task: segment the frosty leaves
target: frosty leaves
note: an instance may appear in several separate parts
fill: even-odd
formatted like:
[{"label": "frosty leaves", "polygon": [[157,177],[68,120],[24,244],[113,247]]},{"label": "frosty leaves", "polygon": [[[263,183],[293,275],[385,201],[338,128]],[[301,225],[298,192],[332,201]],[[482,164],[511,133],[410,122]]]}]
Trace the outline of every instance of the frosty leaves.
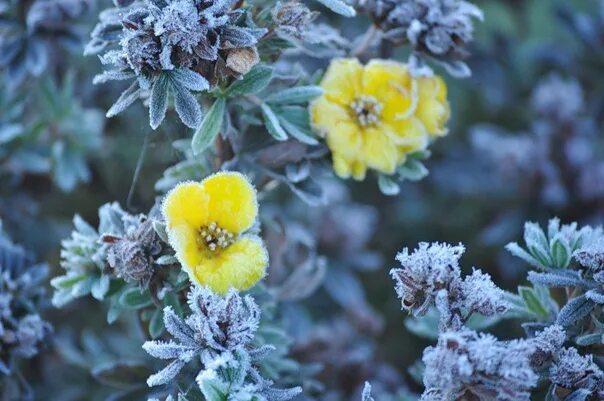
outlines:
[{"label": "frosty leaves", "polygon": [[259,326],[260,313],[259,308],[250,296],[242,297],[232,290],[223,298],[202,287],[194,287],[188,295],[188,303],[192,313],[184,319],[177,316],[171,308],[164,309],[164,325],[174,339],[167,341],[148,341],[142,347],[152,356],[161,359],[172,360],[168,366],[147,379],[148,386],[159,386],[178,379],[180,372],[187,364],[195,359],[200,359],[202,368],[196,374],[196,381],[201,392],[207,401],[217,401],[226,399],[241,400],[248,399],[251,394],[258,400],[275,401],[286,401],[301,392],[299,388],[282,390],[272,388],[272,381],[263,378],[253,365],[275,348],[269,344],[257,349],[250,344]]},{"label": "frosty leaves", "polygon": [[395,281],[397,294],[401,300],[402,308],[417,316],[424,316],[431,306],[436,306],[440,314],[440,327],[460,329],[465,324],[470,315],[475,312],[485,316],[493,316],[504,313],[509,306],[504,296],[504,292],[493,284],[489,275],[476,270],[469,276],[462,280],[459,260],[465,249],[461,244],[457,246],[435,243],[420,243],[418,248],[410,253],[406,247],[397,256],[397,260],[401,263],[402,268],[391,269],[391,275]]},{"label": "frosty leaves", "polygon": [[101,15],[101,20],[92,34],[92,40],[87,49],[88,54],[106,52],[100,57],[103,63],[115,68],[95,77],[96,82],[136,78],[135,82],[127,89],[109,111],[108,116],[116,115],[142,96],[150,96],[150,126],[156,129],[164,118],[168,105],[168,93],[174,96],[174,106],[181,120],[189,127],[196,128],[201,123],[202,115],[200,107],[192,92],[204,91],[231,77],[239,78],[249,71],[259,60],[255,46],[260,38],[266,33],[265,29],[237,25],[245,13],[243,9],[232,10],[233,0],[217,0],[209,3],[195,0],[173,0],[165,3],[135,2],[126,9],[110,9]]}]

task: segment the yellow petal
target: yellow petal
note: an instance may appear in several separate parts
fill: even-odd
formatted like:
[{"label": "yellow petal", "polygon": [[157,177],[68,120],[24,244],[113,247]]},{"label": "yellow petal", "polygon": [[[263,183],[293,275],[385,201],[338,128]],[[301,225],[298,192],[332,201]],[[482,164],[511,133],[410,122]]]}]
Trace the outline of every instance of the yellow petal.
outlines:
[{"label": "yellow petal", "polygon": [[340,58],[332,60],[321,82],[321,86],[324,90],[324,96],[330,100],[343,106],[348,107],[360,93],[362,83],[363,71],[363,67],[356,58]]},{"label": "yellow petal", "polygon": [[366,129],[364,136],[364,141],[362,151],[362,157],[369,167],[388,174],[392,174],[395,170],[399,157],[398,149],[389,137],[376,128]]},{"label": "yellow petal", "polygon": [[255,189],[245,176],[237,172],[220,172],[210,176],[202,181],[201,185],[209,198],[208,211],[208,218],[210,222],[216,222],[218,226],[236,235],[241,233],[250,228],[255,222],[258,212],[258,207]]},{"label": "yellow petal", "polygon": [[178,185],[167,194],[163,202],[162,208],[162,212],[169,230],[173,226],[185,225],[198,228],[208,223],[208,211],[209,197],[200,183],[192,182],[185,182]]},{"label": "yellow petal", "polygon": [[332,156],[333,168],[335,173],[341,178],[346,179],[351,176],[351,162],[345,158],[341,154],[333,153]]},{"label": "yellow petal", "polygon": [[407,150],[407,152],[413,152],[425,148],[428,144],[428,134],[425,127],[419,119],[415,117],[409,117],[409,118],[394,120],[393,122],[384,125],[384,131],[396,145]]},{"label": "yellow petal", "polygon": [[367,167],[365,163],[362,162],[357,160],[353,162],[351,167],[352,173],[353,178],[358,181],[361,181],[365,179]]},{"label": "yellow petal", "polygon": [[372,96],[381,103],[383,107],[381,115],[383,121],[389,121],[397,116],[411,113],[416,105],[415,82],[410,76],[405,65],[397,62],[381,60],[372,60],[364,69],[362,94]]},{"label": "yellow petal", "polygon": [[362,144],[362,132],[358,125],[351,123],[340,123],[332,128],[327,135],[327,143],[332,152],[337,152],[349,158],[352,158],[358,154]]},{"label": "yellow petal", "polygon": [[178,260],[184,268],[195,266],[199,265],[205,259],[211,256],[210,251],[203,245],[198,242],[200,239],[199,229],[185,224],[172,227],[168,232],[170,244],[175,251]]},{"label": "yellow petal", "polygon": [[324,136],[334,127],[342,123],[352,123],[353,121],[349,112],[348,109],[336,103],[331,101],[326,96],[321,96],[312,102],[310,106],[311,121],[314,129],[322,136]]},{"label": "yellow petal", "polygon": [[241,292],[251,287],[264,277],[268,263],[268,254],[260,238],[256,236],[246,236],[240,238],[227,248],[216,253],[214,257],[202,259],[198,264],[186,267],[191,280],[200,285],[207,286],[215,292],[222,295],[227,293],[231,287]]},{"label": "yellow petal", "polygon": [[418,94],[419,98],[416,112],[416,116],[420,119],[427,129],[429,134],[441,136],[446,134],[447,130],[445,126],[450,116],[450,109],[447,100],[447,89],[444,80],[437,75],[432,77],[426,77],[418,78]]}]

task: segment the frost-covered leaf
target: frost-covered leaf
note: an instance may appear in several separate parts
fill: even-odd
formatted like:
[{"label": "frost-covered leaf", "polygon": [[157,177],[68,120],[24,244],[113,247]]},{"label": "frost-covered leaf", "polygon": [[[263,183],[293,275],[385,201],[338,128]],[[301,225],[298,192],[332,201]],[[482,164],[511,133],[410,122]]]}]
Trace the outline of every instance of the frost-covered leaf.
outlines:
[{"label": "frost-covered leaf", "polygon": [[390,177],[386,176],[387,175],[380,174],[378,178],[378,185],[381,192],[385,195],[394,196],[400,193],[400,187],[398,183]]},{"label": "frost-covered leaf", "polygon": [[587,299],[585,295],[581,295],[570,300],[567,303],[559,312],[557,320],[557,324],[564,326],[568,326],[581,319],[588,315],[593,309],[595,305],[593,301]]},{"label": "frost-covered leaf", "polygon": [[288,88],[270,95],[263,100],[268,103],[273,103],[276,105],[288,104],[303,103],[307,102],[319,96],[323,93],[323,89],[319,86],[300,86],[296,87]]},{"label": "frost-covered leaf", "polygon": [[332,11],[345,17],[355,17],[356,13],[355,9],[346,3],[342,0],[316,0]]},{"label": "frost-covered leaf", "polygon": [[199,104],[197,100],[185,86],[175,79],[171,78],[174,97],[175,108],[182,122],[190,128],[197,128],[200,124],[202,120],[202,112]]},{"label": "frost-covered leaf", "polygon": [[274,138],[279,141],[284,141],[288,138],[287,134],[281,125],[278,118],[270,107],[266,103],[262,103],[261,107],[266,127],[270,135]]},{"label": "frost-covered leaf", "polygon": [[140,95],[140,90],[138,86],[137,82],[133,82],[120,96],[114,104],[110,108],[106,113],[106,117],[109,118],[114,116],[120,113],[128,107],[138,99]]},{"label": "frost-covered leaf", "polygon": [[150,125],[152,129],[156,129],[160,125],[164,118],[167,110],[169,91],[169,84],[170,80],[167,74],[161,74],[154,84],[152,88],[149,107]]}]

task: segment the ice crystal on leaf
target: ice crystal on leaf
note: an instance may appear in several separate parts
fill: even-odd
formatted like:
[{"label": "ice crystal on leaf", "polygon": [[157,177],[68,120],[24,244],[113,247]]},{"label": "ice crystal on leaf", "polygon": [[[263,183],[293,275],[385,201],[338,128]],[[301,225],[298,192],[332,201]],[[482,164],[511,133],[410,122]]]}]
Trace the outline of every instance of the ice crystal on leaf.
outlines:
[{"label": "ice crystal on leaf", "polygon": [[272,381],[263,378],[254,364],[275,348],[269,344],[256,349],[251,343],[258,328],[261,311],[251,296],[240,296],[236,291],[230,291],[224,299],[203,287],[194,287],[188,295],[188,303],[192,313],[184,319],[177,316],[173,310],[169,307],[164,310],[164,322],[167,330],[174,339],[167,341],[148,341],[142,347],[155,358],[171,360],[168,366],[148,378],[147,382],[149,386],[156,386],[165,384],[177,377],[186,364],[196,359],[200,360],[202,369],[197,373],[196,380],[202,393],[211,401],[216,394],[222,394],[224,399],[245,400],[256,397],[260,400],[275,401],[286,401],[300,392],[298,388],[280,390],[272,387]]},{"label": "ice crystal on leaf", "polygon": [[416,316],[422,316],[427,312],[430,306],[436,306],[441,316],[441,327],[451,327],[460,328],[471,314],[476,312],[486,316],[492,316],[505,312],[508,306],[503,291],[494,285],[489,275],[476,269],[471,275],[462,280],[459,260],[464,251],[463,245],[452,246],[447,244],[431,243],[420,243],[417,249],[410,253],[406,247],[396,257],[403,267],[391,269],[391,275],[396,283],[396,290],[402,304],[402,308]]}]

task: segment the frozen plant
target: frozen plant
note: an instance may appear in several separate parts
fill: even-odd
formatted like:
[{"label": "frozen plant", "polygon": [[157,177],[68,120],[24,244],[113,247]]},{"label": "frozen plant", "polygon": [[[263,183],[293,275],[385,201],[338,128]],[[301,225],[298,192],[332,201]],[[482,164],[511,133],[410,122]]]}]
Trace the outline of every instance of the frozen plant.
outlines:
[{"label": "frozen plant", "polygon": [[[141,216],[135,216],[125,212],[116,202],[103,205],[99,209],[99,223],[98,230],[87,223],[78,215],[74,217],[73,222],[75,229],[69,238],[62,241],[61,260],[61,267],[65,270],[65,274],[52,279],[51,283],[55,290],[53,302],[56,306],[61,306],[76,298],[90,294],[97,299],[102,300],[109,290],[112,270],[120,276],[143,281],[147,280],[146,273],[140,273],[140,266],[131,264],[133,259],[139,258],[139,249],[127,250],[128,244],[123,241],[121,237],[136,239],[141,233],[139,226],[145,219]],[[145,243],[140,245],[145,251],[150,239],[145,238]],[[123,258],[131,258],[127,263]]]},{"label": "frozen plant", "polygon": [[255,365],[275,348],[269,344],[258,348],[252,345],[260,320],[260,309],[251,296],[240,296],[236,291],[230,291],[224,299],[203,287],[194,286],[188,294],[188,304],[192,313],[184,319],[178,317],[171,308],[164,309],[164,325],[174,339],[167,341],[148,341],[142,347],[152,356],[161,359],[172,360],[168,366],[148,378],[147,382],[149,386],[157,386],[166,384],[178,377],[185,365],[195,360],[201,361],[201,366],[196,374],[196,380],[200,390],[207,400],[227,399],[232,400],[246,400],[253,398],[260,400],[277,401],[288,400],[300,392],[300,388],[281,390],[272,387],[273,383],[261,376]]},{"label": "frozen plant", "polygon": [[[462,400],[469,399],[507,401],[529,401],[531,392],[537,385],[539,379],[538,368],[534,363],[548,358],[552,358],[557,349],[551,350],[551,346],[559,348],[564,340],[564,332],[555,326],[539,334],[535,339],[523,340],[500,341],[491,335],[478,333],[467,329],[458,331],[440,333],[437,345],[426,349],[422,359],[426,366],[424,376],[424,384],[426,388],[422,396],[421,401]],[[549,345],[545,349],[539,346],[543,343]]]},{"label": "frozen plant", "polygon": [[462,279],[459,260],[465,249],[462,245],[452,246],[447,244],[433,243],[420,243],[417,249],[410,253],[406,247],[395,257],[403,267],[392,269],[390,273],[396,283],[396,292],[401,300],[402,308],[416,316],[424,316],[431,306],[436,306],[440,314],[440,323],[441,329],[448,328],[460,329],[472,314],[476,313],[486,316],[493,316],[504,313],[508,307],[503,291],[494,285],[489,275],[478,270],[474,270],[473,274]]},{"label": "frozen plant", "polygon": [[414,72],[419,75],[431,74],[431,69],[425,62],[426,58],[444,66],[451,75],[459,78],[468,76],[472,73],[463,60],[469,55],[466,45],[473,40],[474,19],[482,21],[483,17],[482,11],[478,7],[467,1],[461,0],[356,0],[355,6],[358,11],[369,15],[378,29],[382,31],[383,39],[396,45],[406,44],[413,49],[409,62]]},{"label": "frozen plant", "polygon": [[2,399],[11,400],[21,399],[26,396],[19,391],[13,392],[9,380],[18,383],[23,380],[18,367],[19,361],[34,357],[45,344],[52,329],[51,325],[41,317],[39,313],[46,299],[46,295],[43,284],[48,274],[48,265],[41,263],[33,263],[31,254],[27,253],[22,247],[12,243],[3,231],[0,223],[0,393]]}]

